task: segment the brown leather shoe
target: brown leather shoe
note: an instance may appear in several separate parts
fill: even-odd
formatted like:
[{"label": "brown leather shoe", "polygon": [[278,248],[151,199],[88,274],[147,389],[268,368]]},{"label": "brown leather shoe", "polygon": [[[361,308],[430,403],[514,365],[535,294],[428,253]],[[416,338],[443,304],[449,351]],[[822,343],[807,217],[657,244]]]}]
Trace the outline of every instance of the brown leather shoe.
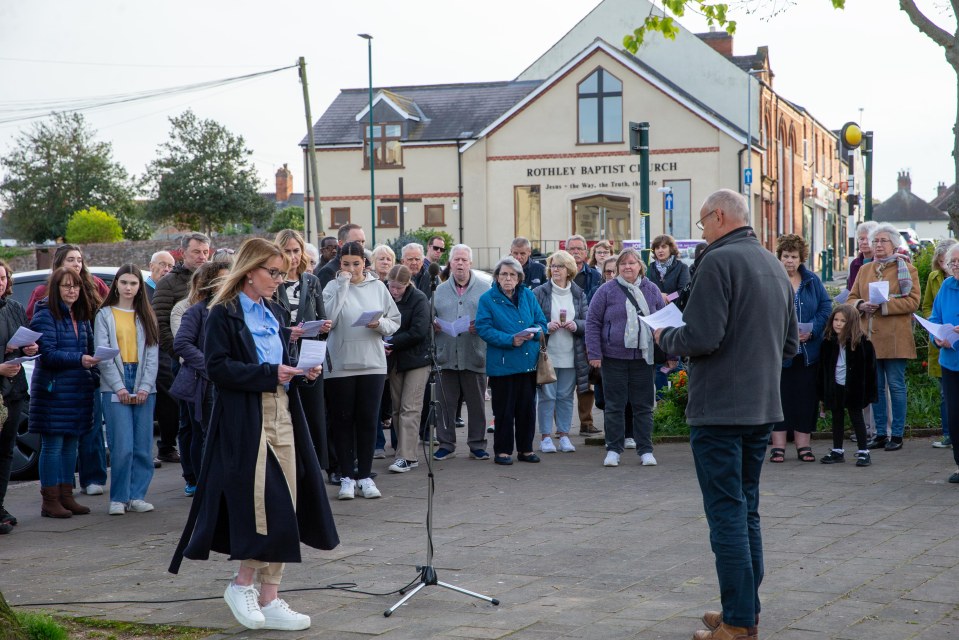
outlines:
[{"label": "brown leather shoe", "polygon": [[693,636],[693,640],[758,640],[758,632],[756,627],[747,628],[741,627],[736,627],[720,622],[717,628],[710,630],[704,630],[696,631]]},{"label": "brown leather shoe", "polygon": [[75,500],[73,496],[73,486],[70,484],[59,484],[59,501],[62,506],[74,515],[82,515],[90,513],[90,508],[79,504]]},{"label": "brown leather shoe", "polygon": [[[701,619],[704,625],[711,631],[717,629],[722,623],[722,611],[706,611]],[[758,627],[759,617],[757,614],[756,619],[756,625],[748,629],[750,640],[756,640],[758,637]]]},{"label": "brown leather shoe", "polygon": [[53,486],[49,487],[41,487],[42,502],[41,509],[41,516],[55,518],[70,518],[73,514],[62,506],[60,502],[60,490],[59,486]]},{"label": "brown leather shoe", "polygon": [[598,429],[593,425],[582,425],[579,431],[580,435],[591,435],[595,434],[602,433],[602,430]]}]

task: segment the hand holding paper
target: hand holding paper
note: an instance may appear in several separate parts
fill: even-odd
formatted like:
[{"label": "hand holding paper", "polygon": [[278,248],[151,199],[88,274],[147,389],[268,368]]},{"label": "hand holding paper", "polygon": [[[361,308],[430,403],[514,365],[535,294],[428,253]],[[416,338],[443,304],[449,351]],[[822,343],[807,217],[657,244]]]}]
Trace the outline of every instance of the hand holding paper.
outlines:
[{"label": "hand holding paper", "polygon": [[640,320],[646,324],[653,330],[665,328],[685,326],[682,313],[676,305],[671,303],[662,309],[648,316],[640,316]]},{"label": "hand holding paper", "polygon": [[35,343],[43,334],[29,329],[26,327],[20,326],[8,342],[7,344],[7,348],[20,348]]},{"label": "hand holding paper", "polygon": [[315,367],[323,365],[326,357],[327,343],[323,341],[308,340],[301,343],[299,359],[296,366],[304,372]]},{"label": "hand holding paper", "polygon": [[372,322],[379,320],[383,315],[383,310],[373,310],[371,311],[364,311],[357,320],[352,323],[351,327],[364,327]]},{"label": "hand holding paper", "polygon": [[877,282],[869,282],[869,303],[877,306],[889,301],[889,281],[881,281]]},{"label": "hand holding paper", "polygon": [[121,349],[103,346],[97,346],[93,355],[94,358],[100,361],[113,359],[120,354],[120,350]]},{"label": "hand holding paper", "polygon": [[437,317],[436,322],[442,332],[453,337],[455,337],[462,333],[469,331],[471,319],[467,316],[462,316],[451,322],[447,321]]},{"label": "hand holding paper", "polygon": [[927,330],[933,338],[949,344],[949,346],[954,348],[956,341],[959,340],[959,333],[955,333],[955,326],[950,324],[938,324],[931,322],[917,314],[913,314],[913,316],[923,328]]}]

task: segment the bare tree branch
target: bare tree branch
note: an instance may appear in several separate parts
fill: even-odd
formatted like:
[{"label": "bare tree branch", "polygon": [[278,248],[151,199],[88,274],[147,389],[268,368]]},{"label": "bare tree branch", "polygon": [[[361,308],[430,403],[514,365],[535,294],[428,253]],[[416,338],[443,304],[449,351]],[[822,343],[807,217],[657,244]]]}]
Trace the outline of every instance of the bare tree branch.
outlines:
[{"label": "bare tree branch", "polygon": [[[955,46],[956,42],[956,38],[934,23],[927,17],[923,13],[917,6],[914,0],[900,0],[900,8],[907,14],[911,21],[921,32],[932,40],[937,44],[948,50]],[[953,0],[954,7],[957,0]]]}]

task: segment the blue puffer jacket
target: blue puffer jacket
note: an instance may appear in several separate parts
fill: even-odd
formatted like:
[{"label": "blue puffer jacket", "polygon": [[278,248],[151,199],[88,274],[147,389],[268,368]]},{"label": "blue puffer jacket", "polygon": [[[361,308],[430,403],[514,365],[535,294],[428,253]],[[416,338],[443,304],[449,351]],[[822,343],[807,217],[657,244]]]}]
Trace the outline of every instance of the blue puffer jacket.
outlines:
[{"label": "blue puffer jacket", "polygon": [[92,428],[93,395],[99,384],[99,376],[95,368],[87,369],[82,366],[82,355],[93,355],[94,347],[93,329],[89,321],[78,321],[76,333],[67,306],[61,305],[62,320],[56,321],[47,307],[47,299],[37,302],[30,328],[44,335],[37,341],[41,354],[33,373],[31,386],[29,431],[33,433],[80,436]]},{"label": "blue puffer jacket", "polygon": [[477,333],[487,343],[486,372],[488,376],[504,376],[536,370],[540,342],[538,338],[526,341],[519,347],[513,346],[513,336],[524,329],[536,326],[545,333],[547,321],[532,291],[522,286],[517,287],[515,293],[517,300],[516,304],[505,295],[497,283],[480,297],[475,322]]},{"label": "blue puffer jacket", "polygon": [[[804,359],[805,366],[813,366],[818,362],[820,349],[823,338],[823,333],[832,309],[832,300],[818,276],[801,264],[798,270],[802,279],[797,292],[797,298],[794,298],[798,323],[813,323],[812,335],[808,341],[800,344],[800,352]],[[784,362],[783,366],[787,368],[793,364],[791,359]]]}]

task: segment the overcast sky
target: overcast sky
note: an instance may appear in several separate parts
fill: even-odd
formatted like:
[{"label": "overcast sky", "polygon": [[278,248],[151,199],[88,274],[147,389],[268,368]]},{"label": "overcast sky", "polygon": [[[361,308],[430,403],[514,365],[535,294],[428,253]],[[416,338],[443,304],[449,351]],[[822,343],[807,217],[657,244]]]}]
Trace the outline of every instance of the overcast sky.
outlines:
[{"label": "overcast sky", "polygon": [[[11,102],[30,103],[152,90],[218,79],[290,65],[300,56],[306,57],[314,121],[342,89],[367,86],[367,49],[357,32],[373,34],[373,81],[376,86],[505,80],[514,78],[597,4],[597,0],[486,0],[480,4],[439,0],[264,3],[260,0],[131,2],[122,0],[0,2],[0,121],[11,117]],[[914,28],[895,0],[848,0],[846,12],[832,11],[829,0],[804,0],[784,13],[765,20],[739,14],[735,54],[754,53],[757,46],[768,45],[778,93],[805,107],[830,129],[861,116],[864,129],[875,131],[874,195],[883,200],[894,192],[898,170],[910,170],[915,194],[930,200],[939,182],[954,182],[951,130],[956,116],[956,78],[939,48]],[[301,89],[294,68],[242,84],[86,113],[101,139],[113,143],[115,158],[132,173],[141,174],[169,133],[168,117],[191,107],[199,117],[215,119],[247,140],[266,190],[273,190],[273,174],[284,162],[291,164],[297,192],[302,190],[302,164],[297,144],[306,131]],[[26,123],[0,124],[0,154],[6,153]],[[924,0],[937,19],[950,33],[956,29],[951,15],[935,13],[942,0]],[[706,30],[692,15],[681,22],[692,31]]]}]

